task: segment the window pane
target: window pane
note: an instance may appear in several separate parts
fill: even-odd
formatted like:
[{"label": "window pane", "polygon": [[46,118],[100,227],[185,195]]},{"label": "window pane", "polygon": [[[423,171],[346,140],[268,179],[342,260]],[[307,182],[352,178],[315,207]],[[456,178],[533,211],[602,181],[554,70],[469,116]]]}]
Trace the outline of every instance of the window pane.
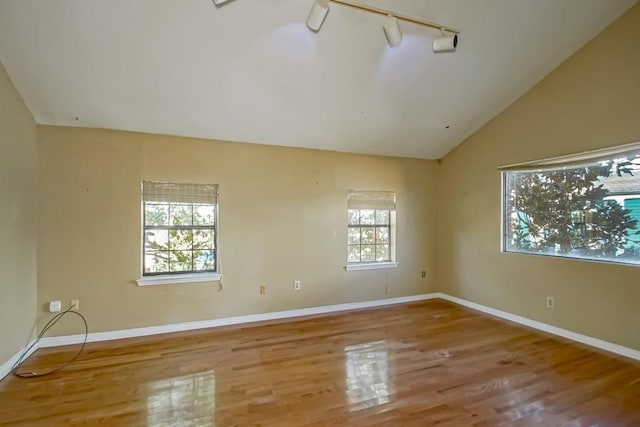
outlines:
[{"label": "window pane", "polygon": [[170,204],[170,225],[192,225],[192,212],[193,204]]},{"label": "window pane", "polygon": [[359,244],[360,242],[360,229],[358,228],[349,228],[348,231],[348,244]]},{"label": "window pane", "polygon": [[374,220],[374,210],[360,210],[360,223],[364,225],[373,225],[375,221]]},{"label": "window pane", "polygon": [[193,249],[215,249],[215,234],[213,229],[199,229],[197,230],[193,230]]},{"label": "window pane", "polygon": [[181,249],[191,249],[193,244],[193,234],[191,229],[185,230],[169,230],[169,249],[174,250]]},{"label": "window pane", "polygon": [[145,211],[144,216],[145,225],[149,226],[158,225],[168,225],[169,211],[169,203],[153,203],[145,202],[144,207]]},{"label": "window pane", "polygon": [[375,213],[375,223],[378,225],[384,225],[389,224],[390,212],[391,211],[383,210],[376,210]]},{"label": "window pane", "polygon": [[351,225],[358,225],[360,216],[359,215],[359,210],[353,209],[349,209],[348,212],[348,224]]},{"label": "window pane", "polygon": [[351,263],[356,262],[360,262],[360,246],[358,245],[356,246],[349,246],[348,249],[348,262]]},{"label": "window pane", "polygon": [[361,228],[361,240],[362,244],[374,244],[375,242],[375,228],[371,227],[366,227]]},{"label": "window pane", "polygon": [[169,255],[168,251],[149,251],[145,253],[145,263],[144,273],[154,273],[165,272],[169,271]]},{"label": "window pane", "polygon": [[505,172],[504,199],[505,209],[503,213],[504,229],[504,247],[506,251],[522,252],[567,257],[593,259],[640,264],[640,249],[634,241],[637,235],[640,212],[625,205],[625,199],[631,198],[640,191],[640,182],[637,177],[640,172],[640,156],[625,158],[618,158],[594,163],[548,170]]},{"label": "window pane", "polygon": [[145,250],[168,250],[168,230],[151,229],[145,231]]},{"label": "window pane", "polygon": [[188,250],[183,251],[170,251],[170,269],[177,272],[184,271],[192,271],[192,251]]},{"label": "window pane", "polygon": [[376,257],[376,253],[375,246],[373,245],[363,245],[361,251],[361,261],[364,262],[371,262],[375,261]]},{"label": "window pane", "polygon": [[388,261],[390,260],[389,253],[389,246],[388,244],[385,244],[381,245],[376,245],[376,261]]},{"label": "window pane", "polygon": [[377,227],[376,230],[376,243],[389,243],[389,228],[385,227]]},{"label": "window pane", "polygon": [[194,251],[194,270],[211,270],[215,269],[216,264],[215,263],[215,253],[212,249],[207,251]]},{"label": "window pane", "polygon": [[194,221],[194,225],[214,225],[215,219],[215,206],[211,205],[193,205]]}]

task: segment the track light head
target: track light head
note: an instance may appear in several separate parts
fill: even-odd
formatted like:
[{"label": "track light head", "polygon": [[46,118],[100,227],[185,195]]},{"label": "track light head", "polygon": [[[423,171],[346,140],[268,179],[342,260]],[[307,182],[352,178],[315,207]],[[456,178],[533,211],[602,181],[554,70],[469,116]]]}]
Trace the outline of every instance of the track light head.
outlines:
[{"label": "track light head", "polygon": [[399,45],[402,40],[402,34],[398,22],[397,18],[392,15],[388,15],[388,17],[383,25],[383,29],[388,42],[391,47]]},{"label": "track light head", "polygon": [[315,0],[313,4],[307,19],[306,23],[309,28],[314,31],[318,31],[322,25],[325,18],[329,11],[329,0]]},{"label": "track light head", "polygon": [[442,29],[442,37],[437,38],[433,42],[433,51],[437,53],[440,52],[451,52],[456,50],[458,42],[458,34],[446,35],[444,29]]}]

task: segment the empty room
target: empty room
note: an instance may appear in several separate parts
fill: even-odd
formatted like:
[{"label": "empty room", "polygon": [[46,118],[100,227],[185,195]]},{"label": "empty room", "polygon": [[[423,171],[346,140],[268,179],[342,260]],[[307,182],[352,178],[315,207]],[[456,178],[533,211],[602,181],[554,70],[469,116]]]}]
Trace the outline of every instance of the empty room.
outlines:
[{"label": "empty room", "polygon": [[0,426],[640,426],[640,3],[636,0],[268,0],[57,0],[0,0]]}]

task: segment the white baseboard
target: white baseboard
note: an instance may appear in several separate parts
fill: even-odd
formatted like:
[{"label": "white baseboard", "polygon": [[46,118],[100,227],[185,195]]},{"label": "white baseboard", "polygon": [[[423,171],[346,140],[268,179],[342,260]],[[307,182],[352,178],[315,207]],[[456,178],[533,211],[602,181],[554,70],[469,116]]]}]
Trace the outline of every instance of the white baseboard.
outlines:
[{"label": "white baseboard", "polygon": [[[232,325],[289,318],[343,311],[419,301],[437,298],[438,293],[425,294],[361,302],[340,304],[258,314],[191,322],[113,331],[90,333],[87,338],[87,342],[103,341],[160,334]],[[39,344],[39,348],[51,347],[81,343],[84,339],[84,334],[53,337],[44,337]]]},{"label": "white baseboard", "polygon": [[[27,346],[20,349],[17,353],[4,363],[0,367],[0,380],[1,380],[12,371],[13,366],[17,361],[20,356],[25,349],[33,345],[34,341],[33,339]],[[34,352],[38,349],[37,345],[31,348],[24,358],[25,360]]]},{"label": "white baseboard", "polygon": [[[430,293],[418,295],[362,302],[340,304],[266,313],[200,321],[94,333],[88,333],[87,342],[94,342],[136,337],[224,326],[289,318],[368,308],[440,298],[475,310],[559,336],[597,348],[633,359],[640,360],[640,351],[550,325],[445,294],[441,293]],[[81,343],[84,338],[84,334],[43,338],[39,343],[38,348],[52,347]],[[0,367],[0,379],[10,372],[20,352]]]},{"label": "white baseboard", "polygon": [[469,308],[482,312],[539,330],[546,332],[613,353],[621,355],[636,360],[640,360],[640,351],[613,343],[574,332],[510,313],[441,293],[437,293],[437,297]]}]

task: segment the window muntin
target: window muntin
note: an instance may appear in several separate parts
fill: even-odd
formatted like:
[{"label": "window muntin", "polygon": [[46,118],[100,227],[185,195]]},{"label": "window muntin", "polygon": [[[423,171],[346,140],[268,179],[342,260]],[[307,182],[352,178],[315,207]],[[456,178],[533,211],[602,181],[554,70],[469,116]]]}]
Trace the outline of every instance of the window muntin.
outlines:
[{"label": "window muntin", "polygon": [[217,266],[216,239],[217,235],[217,185],[143,182],[143,276],[208,272],[216,272]]},{"label": "window muntin", "polygon": [[580,164],[571,163],[542,169],[512,170],[503,172],[504,203],[503,218],[503,251],[585,259],[632,264],[640,264],[640,232],[638,228],[640,215],[640,181],[640,156],[636,154],[625,154],[589,161],[584,161]]},{"label": "window muntin", "polygon": [[353,266],[357,265],[390,263],[395,262],[395,209],[396,197],[394,192],[382,191],[359,191],[353,190],[348,192],[347,231],[347,264]]},{"label": "window muntin", "polygon": [[391,224],[390,226],[391,212],[387,210],[360,209],[348,209],[348,263],[375,262],[391,262]]}]

